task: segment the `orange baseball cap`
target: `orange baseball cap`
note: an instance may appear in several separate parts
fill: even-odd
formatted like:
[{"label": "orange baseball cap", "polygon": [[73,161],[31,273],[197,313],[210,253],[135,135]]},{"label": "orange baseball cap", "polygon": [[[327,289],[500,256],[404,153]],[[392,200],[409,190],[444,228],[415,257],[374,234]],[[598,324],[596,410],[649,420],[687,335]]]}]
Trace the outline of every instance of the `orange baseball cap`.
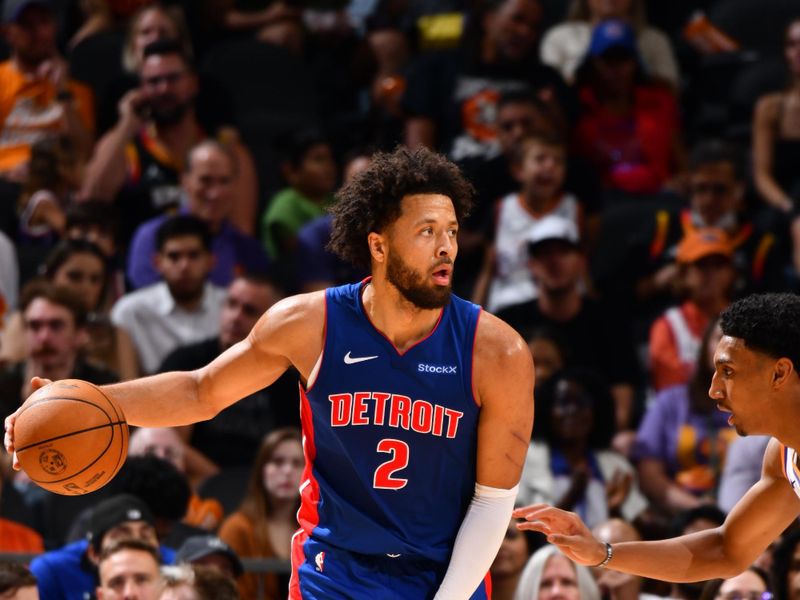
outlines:
[{"label": "orange baseball cap", "polygon": [[716,228],[702,228],[687,233],[678,245],[676,258],[679,263],[689,264],[711,255],[720,255],[730,258],[733,254],[733,247],[727,234],[723,230]]}]

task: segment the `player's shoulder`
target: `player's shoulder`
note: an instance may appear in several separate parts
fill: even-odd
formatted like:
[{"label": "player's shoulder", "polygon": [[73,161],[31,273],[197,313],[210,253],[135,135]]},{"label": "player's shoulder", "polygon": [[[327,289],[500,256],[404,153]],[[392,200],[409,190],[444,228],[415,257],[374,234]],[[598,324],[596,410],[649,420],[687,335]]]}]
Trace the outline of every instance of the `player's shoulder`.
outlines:
[{"label": "player's shoulder", "polygon": [[324,320],[325,314],[325,290],[293,295],[282,299],[268,309],[267,314],[284,324],[294,324],[306,321]]},{"label": "player's shoulder", "polygon": [[781,478],[784,477],[783,456],[785,447],[778,439],[773,437],[769,441],[766,449],[764,453],[763,468],[763,474]]},{"label": "player's shoulder", "polygon": [[527,345],[521,336],[509,325],[494,315],[482,309],[476,330],[475,347],[476,356],[484,358],[493,364],[499,364],[510,358],[516,358],[530,361],[530,352]]}]

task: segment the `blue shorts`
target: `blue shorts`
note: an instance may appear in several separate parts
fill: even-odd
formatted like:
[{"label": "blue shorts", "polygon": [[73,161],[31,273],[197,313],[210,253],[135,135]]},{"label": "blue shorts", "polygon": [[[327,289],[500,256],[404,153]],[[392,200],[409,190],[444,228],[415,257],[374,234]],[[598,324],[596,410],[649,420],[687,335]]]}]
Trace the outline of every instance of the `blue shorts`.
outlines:
[{"label": "blue shorts", "polygon": [[[444,576],[447,566],[431,561],[358,554],[336,548],[309,537],[303,531],[296,533],[292,543],[292,571],[289,600],[429,600],[433,598]],[[488,600],[491,596],[491,584],[488,574],[469,600]]]}]

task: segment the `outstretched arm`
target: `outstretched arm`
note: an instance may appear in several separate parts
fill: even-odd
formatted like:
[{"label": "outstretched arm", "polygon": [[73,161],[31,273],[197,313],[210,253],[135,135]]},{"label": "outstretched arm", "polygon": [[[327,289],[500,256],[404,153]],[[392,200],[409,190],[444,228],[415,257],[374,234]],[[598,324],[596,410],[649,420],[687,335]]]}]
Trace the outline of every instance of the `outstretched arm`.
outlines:
[{"label": "outstretched arm", "polygon": [[[247,338],[231,347],[204,368],[188,372],[170,372],[103,387],[103,391],[121,406],[128,424],[147,427],[163,427],[184,425],[211,418],[226,407],[274,382],[290,365],[294,365],[303,377],[307,378],[321,350],[324,320],[324,292],[287,298],[274,305],[259,320]],[[6,418],[5,443],[7,451],[13,452],[13,426],[17,412]]]},{"label": "outstretched arm", "polygon": [[477,468],[475,493],[457,535],[449,566],[434,600],[467,598],[473,593],[487,573],[500,547],[509,522],[531,435],[533,419],[533,362],[526,344],[510,327],[495,317],[483,312],[478,328],[473,359],[473,386],[476,399],[481,408],[478,426]]},{"label": "outstretched arm", "polygon": [[[645,577],[675,582],[697,581],[730,577],[746,569],[763,551],[800,513],[800,501],[782,473],[779,443],[772,439],[766,451],[761,478],[734,507],[723,525],[718,528],[661,541],[620,543],[613,546],[613,557],[607,565],[612,569]],[[541,532],[566,555],[577,563],[585,565],[598,565],[606,556],[605,545],[595,539],[577,515],[544,505],[536,505],[515,510],[514,516],[526,520],[517,527]]]}]

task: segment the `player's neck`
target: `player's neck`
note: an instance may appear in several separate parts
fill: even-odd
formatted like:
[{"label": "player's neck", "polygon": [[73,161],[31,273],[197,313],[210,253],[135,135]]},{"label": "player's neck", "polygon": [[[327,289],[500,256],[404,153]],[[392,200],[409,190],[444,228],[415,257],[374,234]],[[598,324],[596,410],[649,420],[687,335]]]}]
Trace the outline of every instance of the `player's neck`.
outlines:
[{"label": "player's neck", "polygon": [[366,312],[372,324],[401,352],[428,336],[440,319],[442,308],[422,309],[414,305],[409,301],[393,286],[383,279],[374,277],[370,284],[363,290],[363,304]]}]

